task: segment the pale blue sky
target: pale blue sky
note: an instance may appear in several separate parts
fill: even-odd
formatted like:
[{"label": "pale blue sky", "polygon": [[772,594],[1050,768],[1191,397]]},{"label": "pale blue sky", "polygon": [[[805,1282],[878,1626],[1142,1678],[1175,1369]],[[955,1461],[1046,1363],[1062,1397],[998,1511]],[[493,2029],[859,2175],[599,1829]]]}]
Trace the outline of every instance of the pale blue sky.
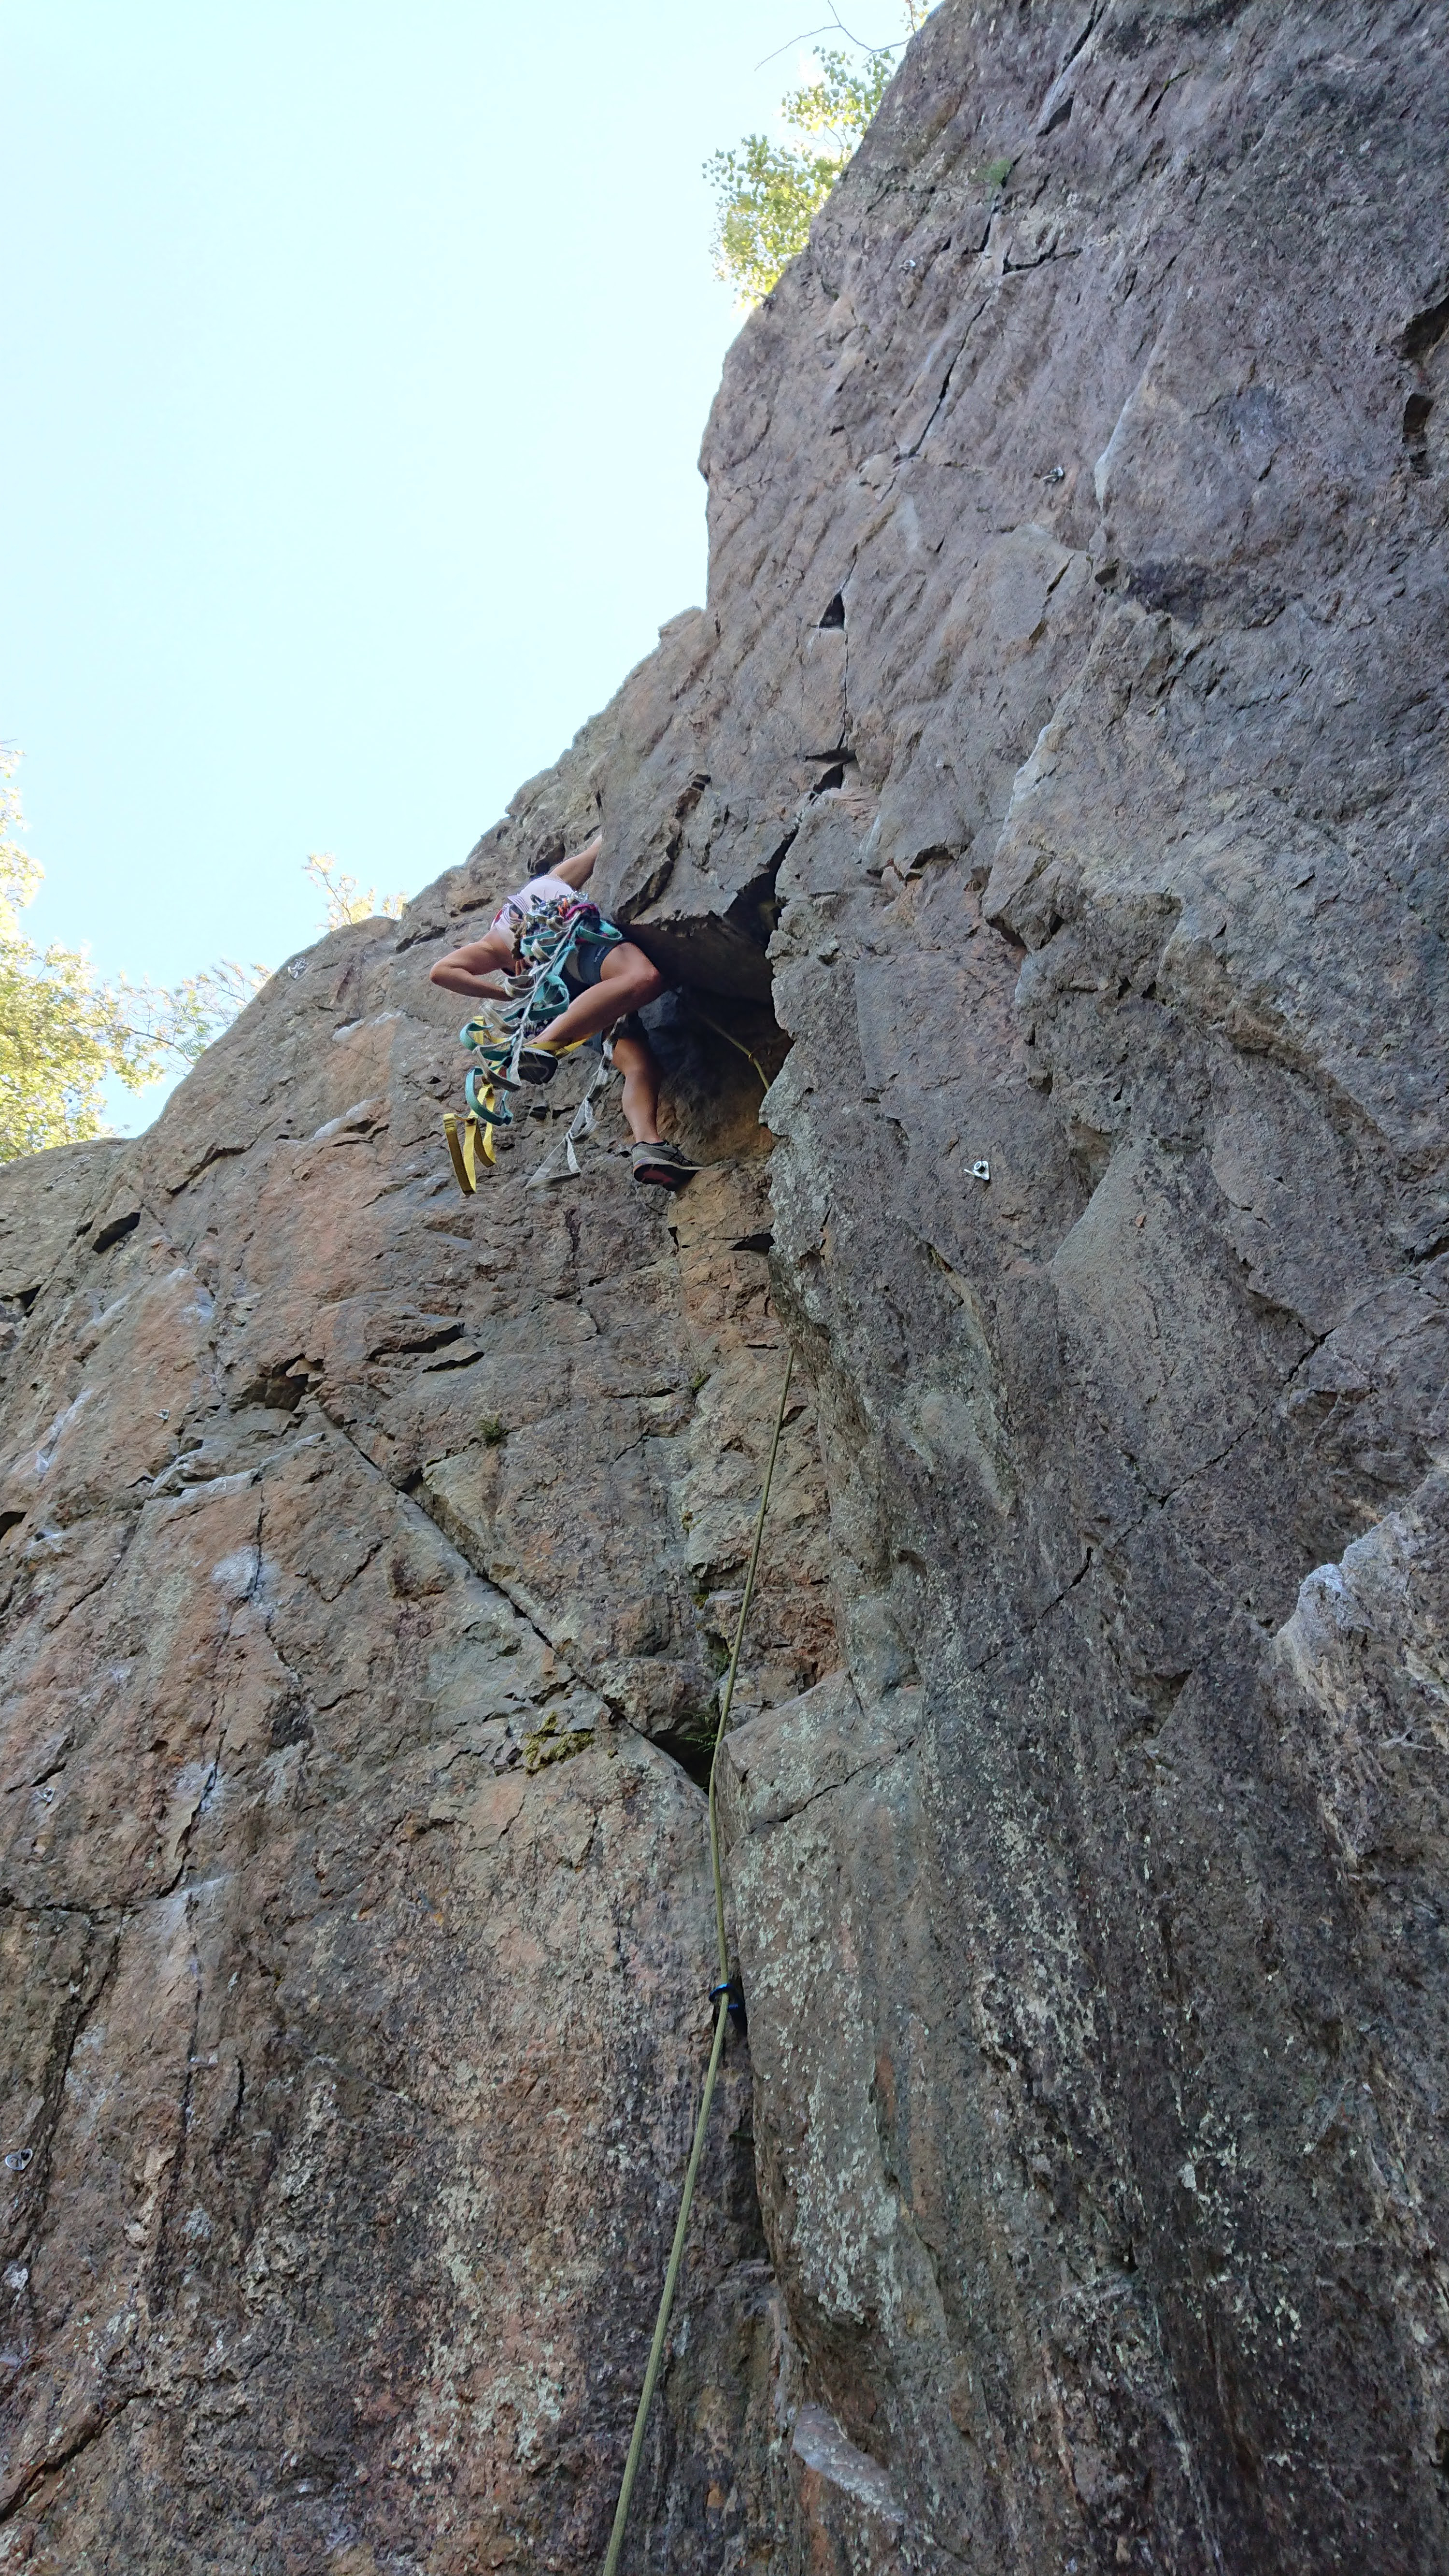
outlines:
[{"label": "pale blue sky", "polygon": [[[0,0],[0,237],[5,241],[4,606],[0,622],[0,739],[19,746],[30,845],[48,874],[26,926],[37,939],[89,940],[98,968],[171,980],[225,955],[274,964],[315,935],[319,900],[301,872],[308,851],[329,850],[366,885],[415,890],[462,855],[525,778],[549,762],[705,581],[700,435],[737,315],[709,266],[705,155],[766,124],[808,49],[791,41],[830,12],[805,0],[618,0],[608,12],[562,0],[546,11],[477,0]],[[890,0],[876,0],[867,37],[898,34]]]}]

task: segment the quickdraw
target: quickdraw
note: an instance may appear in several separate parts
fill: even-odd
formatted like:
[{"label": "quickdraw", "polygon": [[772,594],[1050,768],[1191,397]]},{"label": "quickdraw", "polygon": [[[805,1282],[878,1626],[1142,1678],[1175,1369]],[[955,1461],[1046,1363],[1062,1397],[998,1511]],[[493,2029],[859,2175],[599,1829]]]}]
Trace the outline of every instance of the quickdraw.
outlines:
[{"label": "quickdraw", "polygon": [[[525,917],[515,939],[516,974],[506,979],[509,999],[506,1004],[487,1003],[459,1032],[460,1043],[481,1059],[464,1077],[464,1118],[445,1112],[444,1130],[454,1174],[465,1196],[477,1192],[480,1155],[488,1166],[496,1163],[495,1129],[513,1124],[510,1094],[520,1087],[519,1059],[533,1035],[567,1008],[572,998],[564,969],[578,949],[609,947],[624,935],[588,901],[565,903],[558,899],[534,907]],[[576,1136],[587,1134],[595,1122],[593,1100],[612,1075],[611,1052],[605,1044],[605,1060],[579,1107],[565,1141],[568,1170],[577,1175]]]}]

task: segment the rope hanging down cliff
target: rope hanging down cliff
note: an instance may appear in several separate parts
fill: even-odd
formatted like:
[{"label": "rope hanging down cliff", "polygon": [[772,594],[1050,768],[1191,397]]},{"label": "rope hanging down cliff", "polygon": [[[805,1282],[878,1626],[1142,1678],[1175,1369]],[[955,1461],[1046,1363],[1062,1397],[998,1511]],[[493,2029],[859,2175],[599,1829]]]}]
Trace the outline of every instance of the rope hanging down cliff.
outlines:
[{"label": "rope hanging down cliff", "polygon": [[709,1778],[709,1820],[719,1976],[709,1995],[716,2008],[714,2037],[665,2282],[602,2576],[616,2576],[632,2493],[641,2459],[648,2417],[664,2351],[671,2311],[680,2273],[689,2218],[729,2015],[743,2012],[740,1982],[729,1966],[717,1808],[716,1777],[719,1752],[730,1715],[743,1638],[755,1582],[773,1476],[783,1429],[793,1369],[793,1352],[786,1369],[715,1736]]}]

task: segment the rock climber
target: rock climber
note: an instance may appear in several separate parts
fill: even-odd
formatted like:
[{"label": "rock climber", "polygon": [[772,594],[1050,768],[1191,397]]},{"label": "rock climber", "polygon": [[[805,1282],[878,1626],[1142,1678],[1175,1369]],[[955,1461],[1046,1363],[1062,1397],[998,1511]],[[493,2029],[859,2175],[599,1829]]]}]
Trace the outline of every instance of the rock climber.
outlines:
[{"label": "rock climber", "polygon": [[[665,979],[640,948],[624,939],[602,948],[589,944],[571,955],[563,972],[574,999],[524,1048],[517,1068],[523,1081],[544,1085],[553,1079],[561,1053],[582,1042],[601,1047],[604,1035],[612,1030],[614,1059],[623,1076],[623,1110],[634,1141],[632,1165],[634,1180],[676,1191],[700,1168],[675,1145],[660,1138],[658,1123],[660,1069],[637,1012],[665,989]],[[531,911],[553,901],[569,899],[587,883],[602,844],[598,835],[586,847],[525,884],[504,902],[484,937],[466,943],[444,956],[430,969],[433,984],[472,999],[507,1001],[510,997],[505,979],[518,971],[516,940]]]}]

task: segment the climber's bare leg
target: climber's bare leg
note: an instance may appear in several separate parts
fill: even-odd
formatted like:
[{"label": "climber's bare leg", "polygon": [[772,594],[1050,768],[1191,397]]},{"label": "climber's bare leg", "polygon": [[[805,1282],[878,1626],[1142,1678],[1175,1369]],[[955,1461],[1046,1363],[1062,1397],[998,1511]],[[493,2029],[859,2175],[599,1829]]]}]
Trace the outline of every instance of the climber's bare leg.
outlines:
[{"label": "climber's bare leg", "polygon": [[616,1035],[613,1044],[614,1061],[624,1075],[623,1107],[634,1141],[632,1158],[633,1180],[674,1192],[686,1186],[700,1168],[681,1148],[660,1138],[658,1119],[660,1076],[657,1060],[643,1033]]},{"label": "climber's bare leg", "polygon": [[622,1017],[656,998],[665,988],[665,979],[638,947],[623,941],[604,959],[599,983],[576,997],[561,1015],[539,1032],[533,1043],[552,1048],[563,1047],[606,1030]]},{"label": "climber's bare leg", "polygon": [[657,1143],[660,1139],[658,1116],[660,1070],[651,1047],[643,1037],[621,1036],[614,1040],[614,1061],[623,1075],[622,1103],[625,1119],[636,1142]]}]

